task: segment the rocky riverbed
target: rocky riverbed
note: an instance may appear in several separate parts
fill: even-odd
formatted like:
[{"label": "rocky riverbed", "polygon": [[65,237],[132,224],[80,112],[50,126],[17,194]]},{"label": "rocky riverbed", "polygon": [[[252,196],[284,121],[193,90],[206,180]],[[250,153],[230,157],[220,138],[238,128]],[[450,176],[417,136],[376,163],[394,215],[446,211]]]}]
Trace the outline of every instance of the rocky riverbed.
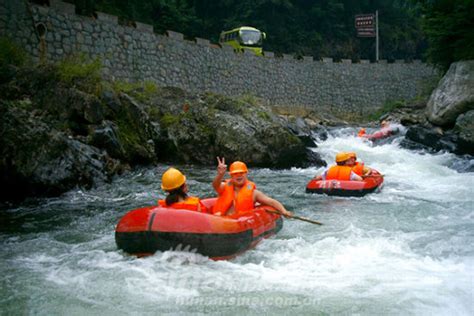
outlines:
[{"label": "rocky riverbed", "polygon": [[19,198],[34,195],[56,195],[77,186],[90,187],[138,165],[146,165],[160,162],[214,165],[216,156],[224,156],[230,161],[240,159],[246,161],[249,165],[282,168],[293,166],[324,165],[324,161],[315,153],[307,149],[309,132],[315,123],[301,118],[277,115],[252,96],[233,99],[209,93],[192,94],[177,88],[158,87],[151,83],[132,84],[103,82],[96,74],[93,68],[85,70],[74,77],[66,77],[60,65],[43,65],[27,68],[10,67],[1,79],[0,111],[1,147],[0,176],[7,189],[1,192],[2,199]]},{"label": "rocky riverbed", "polygon": [[440,81],[438,85],[431,94],[428,100],[419,100],[415,102],[407,102],[387,115],[389,119],[399,122],[408,128],[402,145],[408,148],[422,148],[431,151],[446,151],[461,155],[474,155],[474,61],[454,62]]},{"label": "rocky riverbed", "polygon": [[[321,113],[276,110],[264,105],[263,101],[251,96],[230,98],[210,93],[191,93],[174,87],[158,87],[152,83],[104,82],[100,76],[100,70],[96,63],[67,61],[58,64],[16,67],[3,65],[0,81],[0,148],[1,152],[0,177],[6,188],[0,194],[0,200],[18,199],[38,195],[57,195],[78,186],[87,188],[111,180],[114,176],[139,165],[149,165],[157,162],[214,165],[216,156],[224,156],[229,160],[245,160],[251,166],[282,168],[326,165],[319,154],[307,147],[316,147],[311,136],[318,132],[324,137],[325,126],[344,125],[360,125],[360,122],[345,122]],[[454,63],[428,101],[407,102],[385,116],[408,127],[403,146],[416,149],[425,148],[435,151],[443,150],[461,154],[474,154],[474,95],[474,61]]]}]

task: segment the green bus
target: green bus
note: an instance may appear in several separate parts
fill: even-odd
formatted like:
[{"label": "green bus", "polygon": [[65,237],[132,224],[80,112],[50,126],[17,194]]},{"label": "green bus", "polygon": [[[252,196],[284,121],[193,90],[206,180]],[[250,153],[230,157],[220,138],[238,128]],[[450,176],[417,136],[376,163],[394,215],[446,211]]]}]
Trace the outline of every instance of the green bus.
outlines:
[{"label": "green bus", "polygon": [[232,46],[236,52],[244,52],[244,50],[248,50],[259,56],[263,56],[262,44],[264,39],[266,38],[266,34],[255,28],[246,26],[242,26],[228,31],[221,32],[219,40],[220,44],[226,44]]}]

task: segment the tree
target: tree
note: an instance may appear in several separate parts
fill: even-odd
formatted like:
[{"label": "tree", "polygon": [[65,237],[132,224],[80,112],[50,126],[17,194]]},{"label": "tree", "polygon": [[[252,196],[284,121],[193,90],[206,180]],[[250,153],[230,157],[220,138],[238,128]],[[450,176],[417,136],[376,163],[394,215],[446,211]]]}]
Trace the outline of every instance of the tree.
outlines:
[{"label": "tree", "polygon": [[474,59],[474,0],[424,0],[420,2],[423,11],[422,26],[428,40],[429,45],[427,52],[428,60],[442,69],[447,70],[452,62],[464,60]]}]

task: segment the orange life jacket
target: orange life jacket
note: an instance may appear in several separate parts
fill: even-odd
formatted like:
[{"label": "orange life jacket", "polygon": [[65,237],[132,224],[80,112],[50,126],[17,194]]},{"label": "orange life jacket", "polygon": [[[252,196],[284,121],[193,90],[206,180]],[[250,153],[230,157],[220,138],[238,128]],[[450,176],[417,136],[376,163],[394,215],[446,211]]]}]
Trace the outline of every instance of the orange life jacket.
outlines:
[{"label": "orange life jacket", "polygon": [[350,176],[353,169],[349,166],[343,166],[335,165],[331,167],[330,167],[326,175],[326,180],[350,180]]},{"label": "orange life jacket", "polygon": [[174,203],[170,205],[167,205],[165,200],[159,200],[158,203],[160,206],[170,208],[179,209],[183,209],[195,211],[198,211],[198,205],[200,205],[200,209],[202,213],[207,213],[208,211],[206,207],[200,200],[198,197],[187,197],[185,201],[179,202]]},{"label": "orange life jacket", "polygon": [[363,175],[364,167],[364,163],[355,162],[357,163],[352,167],[352,171],[358,175],[361,176]]},{"label": "orange life jacket", "polygon": [[237,194],[234,193],[234,187],[230,180],[226,180],[224,187],[220,193],[219,191],[219,196],[215,204],[213,209],[213,213],[219,212],[224,216],[232,205],[234,206],[234,212],[243,212],[251,210],[255,208],[253,197],[253,193],[257,186],[252,182],[248,181],[242,186]]}]

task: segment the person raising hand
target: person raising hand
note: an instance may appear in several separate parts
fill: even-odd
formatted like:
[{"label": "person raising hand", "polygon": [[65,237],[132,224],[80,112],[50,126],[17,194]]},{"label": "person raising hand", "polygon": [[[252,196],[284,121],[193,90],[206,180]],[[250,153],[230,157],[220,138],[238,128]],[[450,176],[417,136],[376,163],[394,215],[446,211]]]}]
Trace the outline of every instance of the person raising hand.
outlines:
[{"label": "person raising hand", "polygon": [[216,215],[231,215],[236,213],[249,211],[255,208],[256,203],[273,207],[284,216],[292,216],[293,214],[287,210],[280,202],[266,195],[262,192],[256,189],[256,185],[247,179],[248,169],[246,164],[240,161],[236,161],[231,164],[229,170],[231,178],[226,180],[224,178],[227,168],[224,157],[217,157],[218,166],[217,167],[217,174],[212,183],[214,190],[218,193],[218,198],[212,212]]}]

